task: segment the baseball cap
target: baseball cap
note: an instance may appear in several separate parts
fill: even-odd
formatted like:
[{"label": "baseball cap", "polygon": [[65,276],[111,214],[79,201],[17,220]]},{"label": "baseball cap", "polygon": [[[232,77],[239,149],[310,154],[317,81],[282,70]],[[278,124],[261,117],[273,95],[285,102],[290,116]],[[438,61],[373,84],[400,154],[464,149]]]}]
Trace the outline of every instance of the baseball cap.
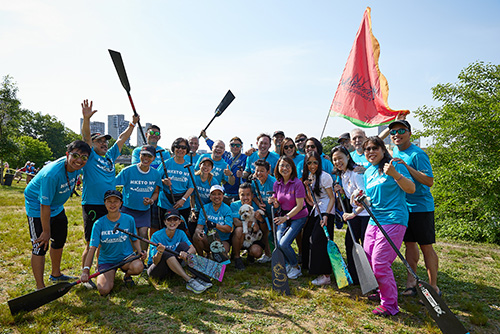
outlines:
[{"label": "baseball cap", "polygon": [[389,129],[392,129],[396,124],[400,124],[407,128],[411,133],[411,127],[409,123],[405,120],[397,120],[389,124]]},{"label": "baseball cap", "polygon": [[210,194],[215,191],[218,190],[222,192],[223,194],[224,192],[224,190],[222,186],[220,185],[213,185],[210,189]]},{"label": "baseball cap", "polygon": [[153,158],[156,154],[156,148],[151,145],[144,145],[141,150],[140,153],[140,154],[144,154],[153,156]]},{"label": "baseball cap", "polygon": [[213,167],[214,165],[213,160],[208,157],[205,157],[201,159],[199,163],[200,166],[203,162],[208,161],[212,164]]},{"label": "baseball cap", "polygon": [[275,136],[280,135],[285,136],[284,132],[280,130],[274,132],[272,137],[274,138]]},{"label": "baseball cap", "polygon": [[123,196],[122,195],[119,191],[115,190],[109,190],[105,192],[104,196],[104,200],[105,200],[110,197],[114,197],[112,196],[119,198],[121,200],[123,200]]},{"label": "baseball cap", "polygon": [[94,133],[92,133],[91,136],[91,140],[93,141],[97,139],[104,138],[107,140],[110,140],[111,138],[111,136],[109,135],[104,135],[98,132]]},{"label": "baseball cap", "polygon": [[176,209],[169,209],[171,210],[167,210],[164,215],[164,220],[166,220],[170,218],[171,217],[176,217],[180,219],[181,219],[181,217],[179,211]]},{"label": "baseball cap", "polygon": [[340,135],[338,139],[338,143],[340,143],[344,140],[351,140],[350,135],[349,133],[344,133]]}]

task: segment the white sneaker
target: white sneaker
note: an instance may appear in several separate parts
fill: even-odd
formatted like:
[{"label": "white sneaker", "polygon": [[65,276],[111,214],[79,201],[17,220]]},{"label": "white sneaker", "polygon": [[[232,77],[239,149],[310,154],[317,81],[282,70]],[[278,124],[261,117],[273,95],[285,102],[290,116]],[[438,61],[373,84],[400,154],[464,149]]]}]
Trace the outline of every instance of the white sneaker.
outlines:
[{"label": "white sneaker", "polygon": [[98,289],[97,288],[95,284],[92,280],[89,280],[89,281],[82,284],[85,288],[90,290],[94,289]]},{"label": "white sneaker", "polygon": [[330,276],[322,275],[321,275],[312,281],[312,284],[318,286],[327,285],[331,284],[331,280]]},{"label": "white sneaker", "polygon": [[195,293],[195,294],[199,294],[206,290],[207,288],[196,280],[197,279],[192,278],[187,282],[186,286],[186,290],[187,289]]},{"label": "white sneaker", "polygon": [[302,273],[300,267],[299,268],[291,267],[291,268],[287,275],[289,279],[296,279],[302,275]]},{"label": "white sneaker", "polygon": [[263,255],[256,261],[259,263],[264,264],[262,263],[267,263],[271,261],[271,257],[264,254],[265,255]]},{"label": "white sneaker", "polygon": [[200,278],[196,278],[196,282],[197,280],[198,282],[199,283],[207,289],[213,286],[214,285],[210,282],[207,282]]}]

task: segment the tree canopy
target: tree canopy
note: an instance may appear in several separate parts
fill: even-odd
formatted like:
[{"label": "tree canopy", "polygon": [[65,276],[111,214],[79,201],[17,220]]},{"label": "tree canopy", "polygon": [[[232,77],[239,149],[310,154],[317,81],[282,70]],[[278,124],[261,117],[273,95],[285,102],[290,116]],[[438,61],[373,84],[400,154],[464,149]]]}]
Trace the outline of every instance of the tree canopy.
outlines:
[{"label": "tree canopy", "polygon": [[481,62],[475,62],[462,70],[456,83],[439,84],[432,89],[434,99],[443,103],[438,107],[430,107],[424,106],[415,111],[424,128],[420,135],[433,137],[433,145],[428,148],[435,178],[434,185],[431,189],[435,198],[436,206],[437,229],[440,234],[463,239],[500,243],[500,230],[499,226],[500,214],[500,148],[499,144],[500,140],[500,66]]}]

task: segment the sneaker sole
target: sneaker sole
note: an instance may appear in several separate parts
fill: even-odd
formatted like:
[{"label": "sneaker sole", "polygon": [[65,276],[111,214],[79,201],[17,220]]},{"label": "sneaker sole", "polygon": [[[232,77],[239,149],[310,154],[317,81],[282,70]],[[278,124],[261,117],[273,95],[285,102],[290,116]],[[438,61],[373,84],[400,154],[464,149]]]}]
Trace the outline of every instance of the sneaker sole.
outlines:
[{"label": "sneaker sole", "polygon": [[203,290],[199,291],[194,289],[189,286],[187,286],[186,289],[191,291],[195,293],[196,294],[201,294],[201,293],[206,290]]}]

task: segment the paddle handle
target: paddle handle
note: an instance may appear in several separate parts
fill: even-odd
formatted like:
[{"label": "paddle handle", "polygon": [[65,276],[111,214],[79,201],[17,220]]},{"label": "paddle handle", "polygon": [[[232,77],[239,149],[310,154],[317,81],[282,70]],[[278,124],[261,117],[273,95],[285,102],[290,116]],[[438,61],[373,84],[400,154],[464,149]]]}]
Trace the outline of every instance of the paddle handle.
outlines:
[{"label": "paddle handle", "polygon": [[202,201],[201,198],[200,194],[195,181],[193,173],[190,167],[192,166],[191,162],[190,164],[184,165],[184,168],[187,168],[194,187],[195,194],[200,204],[200,206],[204,214],[207,227],[208,229],[208,217]]},{"label": "paddle handle", "polygon": [[[164,161],[163,154],[163,150],[159,150],[156,152],[160,153],[161,161],[165,175],[168,179],[168,174],[166,166]],[[176,205],[175,204],[175,197],[174,197],[171,185],[169,185],[170,195],[172,202],[172,206]],[[166,191],[164,191],[166,197],[167,197]],[[164,190],[163,185],[162,188]],[[162,217],[159,218],[162,219]]]},{"label": "paddle handle", "polygon": [[[353,232],[351,225],[349,222],[350,221],[344,221],[347,223],[350,234],[354,243],[357,243],[356,239]],[[336,192],[339,197],[339,198],[343,212],[346,213],[346,210],[345,205],[342,199],[340,191],[338,191]],[[342,216],[342,220],[344,220],[343,218]]]},{"label": "paddle handle", "polygon": [[[136,111],[135,106],[133,102],[132,98],[128,90],[127,93],[127,94],[133,111],[135,116],[139,116],[138,115]],[[145,135],[143,131],[143,129],[140,123],[140,121],[138,121],[137,125],[139,126],[139,130],[141,134],[143,140],[145,144],[146,145],[147,145],[147,141]]]},{"label": "paddle handle", "polygon": [[[123,261],[106,269],[98,271],[93,274],[89,276],[89,280],[98,276],[106,272],[119,268],[127,263],[131,262],[137,259],[141,258],[141,256],[143,255],[139,254],[135,256],[134,256]],[[73,285],[76,285],[82,282],[81,279],[80,279],[73,283]]]}]

